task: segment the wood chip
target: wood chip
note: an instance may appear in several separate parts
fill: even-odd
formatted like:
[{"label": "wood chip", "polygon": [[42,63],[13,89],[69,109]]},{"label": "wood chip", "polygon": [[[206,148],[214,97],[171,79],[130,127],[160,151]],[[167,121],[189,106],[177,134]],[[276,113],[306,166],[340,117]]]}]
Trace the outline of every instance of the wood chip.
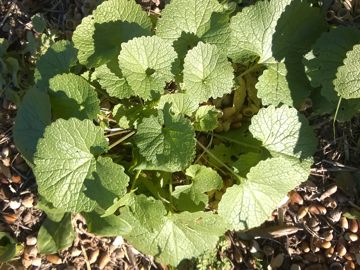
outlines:
[{"label": "wood chip", "polygon": [[62,260],[59,256],[55,254],[50,254],[52,255],[47,255],[46,257],[47,261],[48,261],[53,264],[58,265],[62,263]]}]

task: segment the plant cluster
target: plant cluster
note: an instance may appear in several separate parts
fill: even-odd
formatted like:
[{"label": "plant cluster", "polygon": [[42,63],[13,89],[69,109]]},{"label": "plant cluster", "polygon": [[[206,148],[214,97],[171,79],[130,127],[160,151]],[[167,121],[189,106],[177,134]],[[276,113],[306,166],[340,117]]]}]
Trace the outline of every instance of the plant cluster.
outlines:
[{"label": "plant cluster", "polygon": [[346,120],[359,110],[360,86],[360,30],[348,26],[329,29],[320,10],[305,0],[260,1],[242,9],[213,0],[174,0],[164,8],[160,18],[149,16],[132,0],[108,0],[103,3],[76,28],[72,42],[60,41],[52,45],[36,64],[35,87],[26,93],[17,115],[14,136],[17,147],[34,171],[41,200],[39,207],[46,212],[47,218],[40,230],[38,243],[40,252],[48,254],[71,245],[74,238],[71,223],[71,213],[80,213],[85,217],[90,231],[103,236],[122,235],[139,250],[166,264],[177,265],[183,260],[197,256],[214,247],[226,230],[245,230],[258,226],[270,217],[273,211],[283,200],[287,193],[307,178],[317,144],[315,135],[307,120],[299,111],[312,98],[315,111],[321,113],[338,111],[338,118]]}]

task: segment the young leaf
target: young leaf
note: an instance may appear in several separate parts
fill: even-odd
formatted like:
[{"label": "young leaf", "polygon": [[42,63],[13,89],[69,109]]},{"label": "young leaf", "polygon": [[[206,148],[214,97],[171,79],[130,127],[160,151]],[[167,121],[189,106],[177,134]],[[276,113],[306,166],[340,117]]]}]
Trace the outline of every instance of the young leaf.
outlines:
[{"label": "young leaf", "polygon": [[311,158],[315,151],[317,146],[317,141],[314,132],[307,122],[306,118],[302,115],[298,113],[296,109],[284,105],[278,108],[271,106],[261,109],[252,119],[249,129],[253,136],[262,142],[263,146],[274,156],[283,156],[290,159],[294,158],[303,160]]},{"label": "young leaf", "polygon": [[95,90],[83,77],[73,74],[60,74],[50,79],[49,83],[50,91],[50,96],[53,116],[55,119],[60,118],[69,119],[67,118],[75,117],[81,120],[84,119],[96,119],[100,111],[99,101]]},{"label": "young leaf", "polygon": [[196,111],[195,116],[194,126],[195,130],[200,131],[211,131],[218,127],[219,123],[218,121],[219,115],[221,112],[214,107],[216,106],[204,105],[206,106],[202,106]]},{"label": "young leaf", "polygon": [[43,135],[46,126],[51,123],[51,109],[49,95],[34,88],[27,91],[27,92],[17,112],[13,134],[16,147],[30,165],[33,165],[34,160],[34,155],[38,141]]},{"label": "young leaf", "polygon": [[173,115],[170,111],[170,107],[168,103],[163,111],[159,111],[157,116],[152,116],[148,118],[144,118],[138,126],[137,134],[135,136],[135,142],[140,151],[141,156],[152,165],[152,169],[156,169],[171,172],[180,171],[188,167],[194,158],[196,141],[195,138],[195,133],[191,125],[191,122],[182,115]]},{"label": "young leaf", "polygon": [[232,65],[227,59],[226,55],[219,50],[216,45],[207,44],[200,42],[196,47],[189,51],[184,60],[184,88],[187,94],[200,103],[206,101],[210,98],[214,98],[221,97],[225,94],[229,93],[232,91],[234,75]]},{"label": "young leaf", "polygon": [[162,95],[159,101],[157,108],[159,109],[163,109],[167,103],[171,104],[171,111],[175,114],[183,114],[191,117],[194,111],[198,108],[199,104],[191,97],[190,96],[183,93],[176,93],[174,94],[170,94]]},{"label": "young leaf", "polygon": [[4,232],[0,232],[0,262],[5,262],[9,261],[15,256],[16,252],[16,243],[14,239],[7,233]]},{"label": "young leaf", "polygon": [[128,84],[126,80],[123,76],[121,71],[118,65],[117,61],[113,61],[96,68],[94,74],[101,87],[105,89],[108,94],[113,97],[120,98],[118,99],[129,98],[135,95],[131,88]]},{"label": "young leaf", "polygon": [[259,162],[255,167],[251,168],[246,180],[239,185],[235,185],[227,189],[219,204],[219,215],[232,225],[232,228],[236,230],[244,230],[259,226],[270,217],[272,213],[288,192],[304,181],[305,181],[308,175],[303,171],[294,169],[293,163],[286,159],[279,157]]},{"label": "young leaf", "polygon": [[351,99],[360,98],[360,73],[359,69],[360,63],[360,45],[355,45],[352,50],[347,53],[344,61],[344,65],[340,66],[337,71],[336,78],[334,81],[335,90],[337,91],[340,96],[346,99]]},{"label": "young leaf", "polygon": [[195,257],[215,247],[219,237],[225,232],[227,226],[219,216],[211,213],[197,212],[193,213],[185,212],[178,214],[166,214],[165,208],[161,202],[141,195],[136,197],[133,204],[125,208],[121,215],[132,225],[133,229],[130,234],[125,236],[128,241],[144,253],[152,255],[164,264],[178,265],[183,259]]},{"label": "young leaf", "polygon": [[105,217],[101,217],[98,213],[94,212],[87,213],[83,213],[84,218],[85,217],[88,228],[90,232],[99,236],[108,237],[124,235],[130,233],[132,228],[129,223],[120,216],[110,215]]},{"label": "young leaf", "polygon": [[[35,157],[35,167],[34,171],[37,181],[39,193],[43,196],[57,208],[61,208],[69,212],[91,211],[95,208],[97,199],[100,205],[104,204],[108,205],[107,199],[95,197],[89,198],[86,194],[86,189],[92,189],[97,188],[98,195],[107,196],[113,194],[115,199],[119,194],[114,194],[120,191],[126,187],[128,179],[120,165],[114,164],[108,159],[100,158],[96,159],[97,156],[103,153],[107,150],[108,145],[101,128],[97,127],[89,120],[85,120],[81,121],[74,118],[67,120],[59,119],[46,128],[43,138],[39,140]],[[117,180],[114,183],[108,182]]]},{"label": "young leaf", "polygon": [[333,28],[328,32],[323,33],[313,46],[312,54],[308,54],[304,61],[307,68],[307,73],[311,80],[311,84],[315,87],[321,86],[321,93],[328,101],[332,102],[335,107],[337,105],[338,99],[333,82],[336,77],[337,70],[339,66],[343,65],[343,61],[346,57],[346,53],[352,49],[354,45],[360,43],[360,30],[353,27],[348,27],[340,26],[336,28]]},{"label": "young leaf", "polygon": [[74,32],[73,39],[75,46],[79,51],[79,62],[89,67],[97,67],[110,61],[118,55],[120,51],[121,42],[126,42],[135,37],[150,34],[151,25],[151,21],[145,12],[143,12],[140,6],[133,1],[123,0],[110,0],[104,2],[96,8],[92,16],[86,17]]},{"label": "young leaf", "polygon": [[177,186],[172,194],[173,197],[175,198],[174,203],[179,211],[188,211],[192,212],[205,210],[204,209],[208,201],[208,196],[204,193],[214,190],[219,190],[223,184],[222,179],[217,172],[210,168],[205,166],[199,165],[191,165],[186,171],[186,175],[192,178],[192,183],[188,185]]},{"label": "young leaf", "polygon": [[172,65],[176,58],[177,57],[173,47],[167,42],[156,36],[144,37],[136,38],[126,43],[122,44],[122,48],[119,57],[119,64],[124,76],[128,82],[135,94],[145,99],[154,99],[164,92],[164,88],[167,82],[171,81],[175,77],[172,73]]},{"label": "young leaf", "polygon": [[40,57],[36,64],[36,69],[34,74],[36,83],[39,88],[43,91],[48,91],[48,80],[54,76],[60,74],[69,72],[71,66],[75,65],[77,58],[77,50],[74,48],[72,43],[68,41],[63,40],[55,43],[49,47],[45,54]]},{"label": "young leaf", "polygon": [[39,231],[37,245],[40,253],[45,254],[51,254],[56,253],[60,250],[70,247],[75,239],[75,233],[72,226],[71,221],[71,213],[66,213],[60,221],[54,221],[48,218],[44,221]]}]

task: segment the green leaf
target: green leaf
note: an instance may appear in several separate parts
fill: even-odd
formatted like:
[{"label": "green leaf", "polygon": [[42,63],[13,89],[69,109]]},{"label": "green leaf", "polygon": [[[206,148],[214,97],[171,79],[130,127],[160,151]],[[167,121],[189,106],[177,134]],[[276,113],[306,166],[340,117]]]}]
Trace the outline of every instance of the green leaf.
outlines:
[{"label": "green leaf", "polygon": [[212,169],[208,167],[200,165],[191,165],[186,171],[186,175],[192,178],[192,183],[188,185],[177,186],[172,194],[174,198],[174,203],[179,211],[188,211],[192,212],[197,211],[203,211],[208,201],[208,196],[204,193],[214,190],[220,190],[223,184],[222,179],[218,173]]},{"label": "green leaf", "polygon": [[214,12],[221,12],[224,8],[215,0],[204,0],[200,1],[196,0],[174,0],[165,7],[161,14],[161,17],[158,22],[156,32],[157,35],[164,39],[168,39],[173,41],[180,37],[183,32],[194,34],[199,37],[203,35],[209,30],[210,26],[211,17]]},{"label": "green leaf", "polygon": [[137,134],[135,136],[135,142],[139,150],[142,157],[151,164],[154,169],[172,172],[180,171],[188,167],[191,163],[195,155],[195,144],[196,146],[195,134],[190,121],[181,115],[173,115],[170,111],[169,106],[165,106],[164,110],[158,112],[158,116],[152,116],[148,118],[144,118],[138,126]]},{"label": "green leaf", "polygon": [[71,66],[75,65],[77,58],[77,50],[73,46],[71,42],[62,40],[64,41],[59,41],[50,46],[46,52],[39,59],[36,64],[35,76],[35,80],[38,87],[43,91],[48,91],[48,83],[49,79],[56,75],[69,72]]},{"label": "green leaf", "polygon": [[128,98],[135,95],[134,93],[123,76],[121,71],[118,65],[117,61],[113,61],[96,68],[94,74],[101,87],[105,89],[108,94],[113,97],[120,98],[118,99]]},{"label": "green leaf", "polygon": [[338,67],[342,65],[348,51],[352,49],[354,45],[360,43],[360,30],[354,27],[348,27],[340,26],[336,28],[332,28],[329,32],[324,32],[312,47],[312,53],[307,55],[306,59],[304,61],[307,68],[307,73],[311,80],[311,84],[315,87],[321,86],[321,93],[328,101],[332,102],[335,107],[337,105],[338,99],[333,82],[335,80]]},{"label": "green leaf", "polygon": [[150,37],[145,37],[135,38],[128,42],[123,44],[119,57],[119,64],[125,78],[135,94],[145,99],[150,99],[159,98],[159,94],[163,94],[166,82],[170,82],[174,77],[172,73],[172,65],[177,56],[171,44],[155,36]]},{"label": "green leaf", "polygon": [[240,177],[245,178],[247,173],[249,172],[251,168],[256,166],[261,160],[266,160],[269,156],[264,152],[249,152],[239,156],[238,160],[235,161],[232,166],[235,169],[235,173],[239,175]]},{"label": "green leaf", "polygon": [[324,19],[319,9],[311,7],[307,1],[277,0],[279,1],[258,1],[253,5],[246,7],[240,12],[236,16],[232,17],[230,25],[231,31],[229,50],[229,57],[236,62],[240,62],[251,59],[259,58],[259,63],[270,63],[279,62],[285,58],[294,54],[299,55],[306,53],[317,38],[327,27]]},{"label": "green leaf", "polygon": [[41,13],[37,13],[31,17],[31,22],[35,31],[39,33],[41,33],[45,30],[46,26],[46,22],[44,18]]},{"label": "green leaf", "polygon": [[[35,157],[35,169],[34,171],[37,181],[39,193],[55,206],[69,212],[92,211],[97,205],[95,199],[101,205],[110,203],[111,197],[105,198],[103,197],[114,193],[114,199],[119,193],[123,194],[128,179],[120,165],[113,164],[109,159],[101,158],[96,159],[96,157],[105,152],[108,148],[108,144],[103,134],[103,130],[95,125],[89,120],[85,120],[81,121],[74,118],[67,120],[59,119],[46,128],[43,138],[39,140]],[[101,199],[94,195],[90,199],[86,193],[86,189],[92,189],[97,188],[97,195],[102,196]]]},{"label": "green leaf", "polygon": [[343,98],[347,99],[351,99],[360,98],[360,73],[359,69],[360,61],[360,44],[354,46],[352,50],[347,53],[344,61],[344,65],[340,66],[337,71],[336,78],[334,82],[335,89],[339,95]]},{"label": "green leaf", "polygon": [[64,210],[59,208],[55,208],[51,203],[47,201],[44,197],[40,196],[40,201],[37,203],[36,208],[41,209],[46,215],[48,219],[50,219],[55,222],[60,222],[63,218],[65,214],[65,212]]},{"label": "green leaf", "polygon": [[307,174],[302,171],[294,170],[292,162],[281,157],[278,157],[259,162],[255,167],[251,168],[246,180],[239,185],[235,185],[227,189],[219,204],[219,215],[232,225],[232,229],[239,230],[248,229],[259,226],[266,220],[271,217],[272,212],[284,198],[288,192],[307,179]]},{"label": "green leaf", "polygon": [[229,93],[232,91],[234,75],[232,65],[227,59],[226,55],[224,54],[214,45],[207,44],[200,42],[196,47],[189,51],[184,60],[184,88],[187,94],[200,103],[206,101],[210,98],[214,98],[221,97],[225,94]]},{"label": "green leaf", "polygon": [[82,22],[74,32],[73,39],[75,46],[79,51],[79,62],[89,67],[97,67],[110,61],[119,54],[121,43],[130,40],[135,37],[150,34],[151,25],[151,21],[145,12],[143,12],[140,6],[133,1],[125,0],[109,0],[99,5],[92,15],[84,18]]},{"label": "green leaf", "polygon": [[14,239],[7,233],[4,232],[0,232],[0,262],[5,262],[9,261],[15,256],[16,252],[16,243]]},{"label": "green leaf", "polygon": [[317,140],[313,130],[307,122],[306,118],[293,108],[289,108],[286,104],[278,108],[271,106],[259,110],[258,114],[253,117],[249,129],[253,136],[262,142],[263,146],[274,156],[284,156],[287,158],[293,158],[302,160],[311,158],[315,152],[317,145]]},{"label": "green leaf", "polygon": [[124,235],[130,233],[132,228],[129,223],[120,216],[110,215],[106,217],[101,217],[98,213],[95,212],[83,213],[84,218],[85,217],[89,232],[97,235],[98,236],[107,237]]},{"label": "green leaf", "polygon": [[56,253],[60,250],[70,247],[75,239],[75,233],[72,226],[71,221],[71,213],[66,213],[61,220],[57,222],[52,220],[47,217],[40,228],[38,235],[37,245],[40,253],[43,254],[51,254]]},{"label": "green leaf", "polygon": [[195,116],[194,127],[196,131],[202,131],[206,132],[207,131],[211,131],[218,127],[219,124],[218,119],[221,112],[213,106],[209,105],[204,105],[206,106],[202,106],[196,111]]},{"label": "green leaf", "polygon": [[19,151],[30,165],[33,165],[34,160],[34,155],[38,141],[43,135],[46,126],[51,123],[51,109],[49,96],[47,94],[36,89],[29,89],[24,97],[20,107],[19,107],[15,121],[15,124],[13,132],[14,139],[16,146]]},{"label": "green leaf", "polygon": [[75,117],[81,120],[84,119],[96,119],[100,111],[99,101],[95,90],[83,77],[73,74],[58,74],[49,81],[51,103],[53,116],[55,119],[60,118],[69,119],[67,118]]},{"label": "green leaf", "polygon": [[143,253],[152,255],[161,262],[165,264],[177,265],[184,259],[198,256],[208,250],[215,248],[218,239],[225,231],[227,226],[219,216],[211,213],[197,212],[193,213],[185,212],[178,214],[166,214],[166,210],[161,202],[141,195],[136,197],[134,203],[130,206],[125,208],[121,215],[133,226],[132,232],[125,236],[128,241]]},{"label": "green leaf", "polygon": [[173,94],[170,94],[162,95],[160,99],[157,107],[158,109],[162,109],[164,108],[166,103],[172,104],[171,105],[171,111],[175,114],[183,114],[188,116],[192,116],[193,112],[198,108],[199,104],[193,99],[190,96],[183,93],[177,93]]},{"label": "green leaf", "polygon": [[115,104],[112,114],[114,118],[117,122],[120,127],[124,129],[134,128],[138,128],[137,127],[142,118],[148,117],[156,113],[158,111],[157,110],[153,108],[151,104],[124,104],[120,103],[116,105]]},{"label": "green leaf", "polygon": [[297,64],[292,65],[291,69],[294,70],[298,69],[298,72],[288,72],[288,68],[286,67],[285,63],[267,64],[267,68],[259,78],[259,80],[256,86],[258,96],[261,100],[263,105],[274,105],[285,104],[291,106],[299,106],[310,93],[310,88],[309,84],[306,80],[305,76],[300,75],[303,73],[302,66],[296,65]]},{"label": "green leaf", "polygon": [[124,168],[117,164],[112,161],[111,158],[105,157],[98,157],[96,164],[96,172],[93,173],[93,179],[89,179],[85,180],[84,184],[86,187],[85,194],[89,198],[96,201],[103,209],[105,209],[111,206],[116,198],[121,197],[125,195],[127,191],[126,189],[128,185],[129,178],[124,172]]}]

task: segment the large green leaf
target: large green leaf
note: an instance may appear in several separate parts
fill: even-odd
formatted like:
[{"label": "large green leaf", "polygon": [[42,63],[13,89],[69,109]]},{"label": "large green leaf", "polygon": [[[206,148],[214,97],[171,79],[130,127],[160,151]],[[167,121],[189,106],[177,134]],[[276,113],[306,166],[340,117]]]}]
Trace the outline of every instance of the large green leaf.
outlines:
[{"label": "large green leaf", "polygon": [[54,221],[48,218],[45,220],[40,228],[37,239],[38,239],[37,244],[40,253],[45,254],[51,254],[56,253],[60,250],[70,247],[75,239],[75,233],[72,226],[71,219],[71,214],[67,212],[60,221]]},{"label": "large green leaf", "polygon": [[50,46],[46,52],[39,58],[36,64],[35,76],[35,80],[38,87],[43,91],[48,91],[48,83],[49,79],[58,74],[69,72],[71,66],[75,64],[77,60],[77,50],[74,48],[72,43],[68,41],[63,40],[57,42]]},{"label": "large green leaf", "polygon": [[197,212],[193,213],[185,212],[178,214],[167,214],[165,208],[161,202],[141,195],[135,198],[133,203],[122,211],[122,216],[132,225],[133,229],[130,234],[125,236],[128,241],[143,253],[152,255],[164,264],[178,265],[183,259],[196,257],[208,250],[215,248],[218,239],[225,231],[227,226],[219,216],[211,213]]},{"label": "large green leaf", "polygon": [[51,109],[49,95],[36,89],[29,89],[27,92],[17,112],[13,134],[16,146],[19,151],[28,162],[29,164],[33,164],[34,154],[36,150],[36,146],[38,141],[42,136],[47,125],[49,125],[51,121]]},{"label": "large green leaf", "polygon": [[299,106],[304,99],[309,95],[311,88],[305,73],[304,67],[302,63],[302,56],[310,50],[311,46],[320,35],[327,27],[326,23],[319,9],[312,7],[307,1],[295,0],[287,0],[269,1],[259,1],[253,5],[245,8],[231,19],[231,35],[228,55],[234,62],[244,62],[257,60],[258,63],[265,65],[268,69],[259,79],[257,86],[259,89],[259,97],[263,99],[264,104],[270,104],[277,105],[281,103],[293,106]]},{"label": "large green leaf", "polygon": [[179,211],[188,211],[192,212],[205,210],[204,209],[208,201],[208,196],[204,193],[214,190],[219,190],[223,184],[222,179],[218,173],[212,169],[208,167],[201,165],[191,165],[186,171],[186,175],[192,178],[192,183],[188,185],[177,186],[172,194],[174,198],[174,203]]},{"label": "large green leaf", "polygon": [[278,108],[271,106],[262,109],[252,118],[249,130],[256,139],[260,140],[265,148],[270,151],[273,156],[284,156],[291,159],[295,158],[300,160],[311,159],[317,147],[317,140],[313,130],[307,122],[306,118],[293,108],[289,108],[286,104]]},{"label": "large green leaf", "polygon": [[52,113],[54,118],[62,118],[67,119],[73,117],[80,119],[96,119],[100,111],[99,101],[95,89],[82,77],[71,73],[69,74],[60,74],[50,79],[49,84]]},{"label": "large green leaf", "polygon": [[144,118],[138,126],[137,134],[135,136],[135,142],[140,151],[141,156],[152,165],[149,168],[173,172],[182,170],[188,167],[191,163],[195,154],[195,144],[196,146],[195,134],[190,121],[180,114],[174,116],[170,111],[169,106],[165,106],[164,110],[158,112],[158,116],[152,116],[148,118]]},{"label": "large green leaf", "polygon": [[259,78],[257,85],[256,83],[257,95],[261,100],[263,105],[274,105],[285,104],[291,106],[299,106],[304,99],[309,95],[309,91],[310,87],[306,80],[302,66],[297,64],[291,65],[293,71],[298,71],[296,72],[289,72],[287,67],[285,63],[277,63],[273,64],[268,64],[267,68]]},{"label": "large green leaf", "polygon": [[304,60],[307,68],[307,73],[311,80],[311,84],[315,87],[321,86],[321,94],[335,106],[338,100],[338,97],[334,88],[333,82],[336,77],[337,69],[342,65],[344,60],[346,57],[346,53],[352,49],[354,45],[360,43],[360,30],[353,27],[348,27],[340,26],[336,28],[333,28],[328,32],[323,33],[313,46],[312,49],[312,53],[307,55],[306,59]]},{"label": "large green leaf", "polygon": [[360,64],[360,44],[354,46],[352,50],[347,53],[344,61],[344,65],[340,66],[337,71],[336,78],[334,82],[335,89],[341,97],[348,99],[360,98],[360,68],[359,70]]},{"label": "large green leaf", "polygon": [[293,54],[300,55],[306,53],[317,38],[326,28],[326,24],[322,15],[319,9],[311,7],[307,1],[294,0],[279,0],[277,1],[259,1],[255,4],[245,8],[240,12],[236,16],[232,17],[230,26],[232,31],[230,39],[229,56],[236,62],[257,57],[259,58],[259,63],[270,63],[279,62],[285,58]]},{"label": "large green leaf", "polygon": [[232,91],[234,75],[232,66],[224,53],[219,50],[217,46],[200,42],[197,46],[188,52],[184,61],[184,88],[187,94],[200,103],[206,101],[210,98],[214,98],[221,97],[225,94],[229,93]]},{"label": "large green leaf", "polygon": [[[162,13],[157,25],[156,34],[162,38],[173,41],[179,38],[182,33],[190,33],[195,35],[200,38],[204,36],[211,29],[213,34],[212,37],[216,36],[225,42],[227,38],[226,34],[224,32],[220,32],[218,28],[211,24],[211,18],[214,13],[223,11],[223,7],[215,0],[175,0],[166,6]],[[217,35],[214,30],[214,29],[218,30]]]},{"label": "large green leaf", "polygon": [[75,46],[79,51],[79,62],[90,67],[99,66],[110,61],[118,55],[120,51],[121,42],[125,42],[135,37],[150,34],[151,24],[151,20],[136,2],[127,0],[109,0],[99,5],[92,15],[84,18],[82,22],[74,32],[73,39]]},{"label": "large green leaf", "polygon": [[164,88],[167,82],[171,81],[175,77],[172,73],[172,65],[177,56],[171,44],[155,36],[150,37],[145,37],[135,38],[128,42],[123,44],[119,57],[119,64],[124,76],[135,94],[145,99],[157,98],[164,92]]},{"label": "large green leaf", "polygon": [[[104,136],[101,128],[97,127],[89,120],[85,120],[81,121],[74,118],[67,120],[59,119],[46,128],[43,138],[39,140],[34,160],[36,165],[34,171],[37,181],[39,193],[55,206],[69,212],[91,211],[96,207],[97,203],[101,206],[107,207],[111,205],[112,199],[120,195],[124,194],[128,179],[120,165],[115,164],[108,158],[95,158],[107,150],[107,142]],[[92,192],[89,195],[89,190],[96,190],[96,193]]]},{"label": "large green leaf", "polygon": [[233,229],[240,230],[248,229],[259,226],[270,217],[272,213],[290,190],[294,188],[306,179],[308,175],[303,171],[294,170],[294,164],[286,159],[279,157],[259,162],[255,167],[251,168],[246,180],[239,185],[235,185],[227,189],[219,204],[219,215],[232,225]]}]

